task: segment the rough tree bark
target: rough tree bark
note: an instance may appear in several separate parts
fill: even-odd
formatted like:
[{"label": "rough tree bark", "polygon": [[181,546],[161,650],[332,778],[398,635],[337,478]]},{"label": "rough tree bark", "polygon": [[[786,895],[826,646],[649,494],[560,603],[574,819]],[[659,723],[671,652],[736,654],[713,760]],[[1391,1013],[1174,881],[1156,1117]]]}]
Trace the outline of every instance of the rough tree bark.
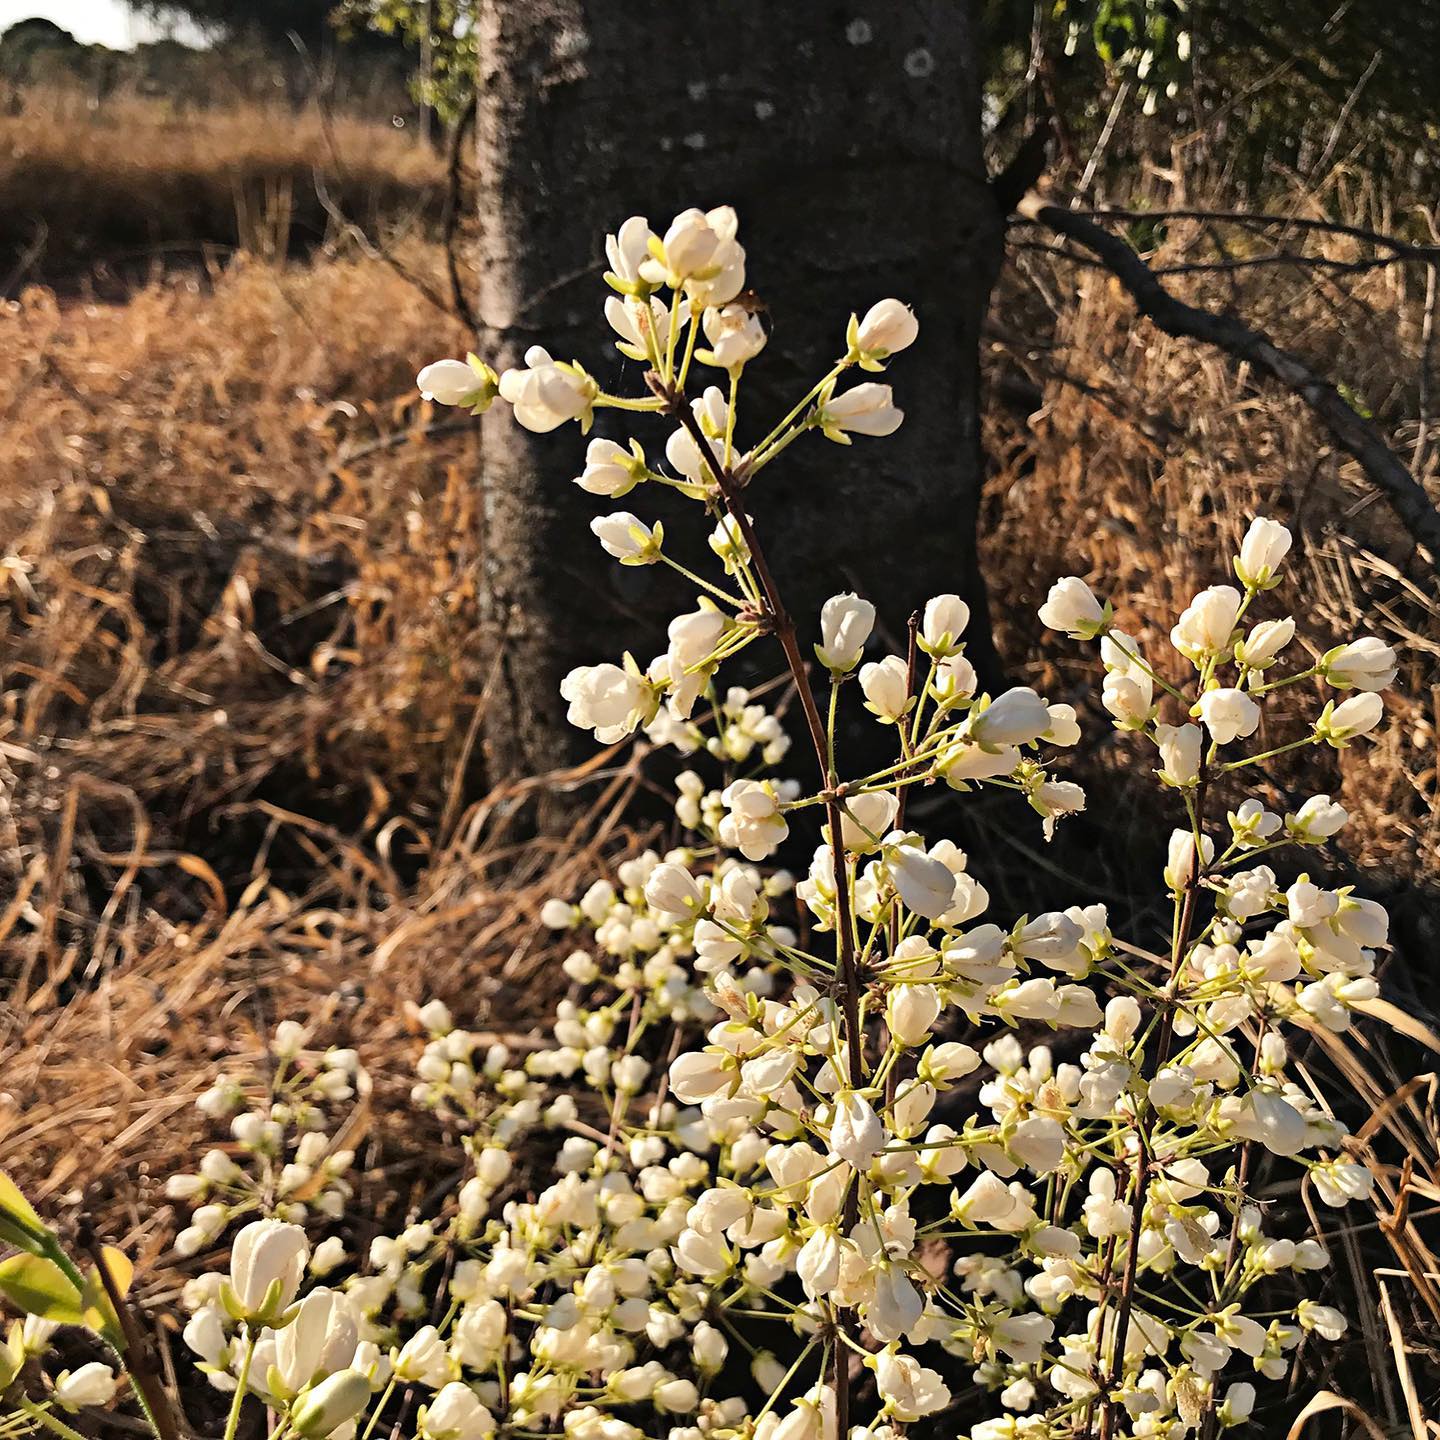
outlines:
[{"label": "rough tree bark", "polygon": [[[602,236],[630,214],[645,214],[659,230],[686,205],[735,204],[749,258],[748,283],[773,307],[771,344],[747,377],[740,442],[758,437],[840,353],[847,314],[893,294],[916,304],[922,338],[893,371],[906,422],[894,438],[841,449],[816,436],[794,447],[748,493],[805,641],[816,627],[819,602],[843,582],[877,602],[892,645],[903,650],[906,617],[932,593],[958,590],[975,610],[973,656],[982,673],[994,667],[974,542],[981,475],[978,423],[979,329],[1001,252],[1002,224],[986,181],[980,143],[980,72],[968,6],[949,0],[737,0],[699,12],[674,0],[481,0],[477,130],[481,240],[480,342],[496,366],[514,363],[529,344],[544,342],[559,359],[579,358],[608,386],[628,363],[627,388],[640,391],[639,368],[615,355],[602,316]],[[573,757],[556,685],[569,667],[634,650],[643,665],[660,646],[654,615],[687,594],[662,567],[622,568],[605,558],[586,527],[605,505],[572,485],[583,451],[575,428],[532,437],[498,409],[483,421],[482,458],[488,520],[488,589],[508,631],[505,667],[487,740],[492,775],[543,770]],[[699,509],[680,501],[681,523],[666,526],[667,546],[691,561],[706,553]],[[663,453],[664,425],[644,417],[603,417],[596,433],[634,432],[653,458]]]}]

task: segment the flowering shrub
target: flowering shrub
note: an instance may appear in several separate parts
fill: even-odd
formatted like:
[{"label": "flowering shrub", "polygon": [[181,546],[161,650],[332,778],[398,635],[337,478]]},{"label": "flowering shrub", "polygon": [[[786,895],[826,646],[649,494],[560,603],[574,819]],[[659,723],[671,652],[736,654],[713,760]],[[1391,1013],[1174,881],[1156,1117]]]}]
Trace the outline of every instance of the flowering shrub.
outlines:
[{"label": "flowering shrub", "polygon": [[[669,564],[698,592],[648,666],[628,654],[571,671],[560,686],[572,721],[608,744],[637,732],[694,760],[675,782],[683,847],[633,858],[579,896],[551,899],[542,922],[575,940],[552,1033],[522,1056],[483,1042],[432,1001],[412,1101],[445,1117],[464,1151],[465,1177],[452,1201],[353,1258],[326,1229],[350,1198],[339,1111],[365,1080],[350,1052],[313,1053],[298,1026],[276,1033],[276,1065],[256,1102],[244,1083],[219,1082],[201,1104],[230,1123],[242,1160],[216,1151],[169,1193],[197,1206],[178,1248],[203,1252],[238,1219],[227,1273],[207,1272],[188,1286],[185,1340],[211,1384],[231,1395],[227,1440],[249,1407],[280,1437],[400,1433],[435,1439],[891,1440],[926,1419],[977,1440],[1208,1434],[1247,1421],[1261,1380],[1281,1378],[1304,1335],[1334,1340],[1347,1324],[1306,1278],[1329,1262],[1314,1236],[1280,1234],[1247,1190],[1257,1148],[1284,1158],[1325,1206],[1368,1195],[1370,1171],[1346,1159],[1344,1127],[1291,1067],[1290,1038],[1318,1026],[1341,1032],[1368,998],[1388,922],[1379,905],[1270,868],[1276,851],[1319,846],[1346,823],[1344,808],[1319,794],[1282,816],[1250,798],[1222,810],[1249,765],[1292,748],[1346,747],[1378,725],[1396,657],[1368,637],[1287,666],[1293,621],[1258,616],[1282,577],[1290,534],[1263,517],[1251,526],[1227,582],[1197,594],[1170,632],[1189,679],[1173,685],[1080,578],[1057,581],[1040,618],[1100,652],[1104,710],[1146,747],[1180,817],[1160,880],[1173,918],[1163,954],[1114,936],[1103,904],[997,920],[964,852],[906,823],[914,788],[1000,786],[1024,796],[1047,840],[1086,797],[1051,766],[1081,736],[1075,710],[1021,687],[984,695],[964,652],[969,611],[956,595],[932,597],[910,625],[907,653],[864,659],[876,614],[854,593],[826,602],[808,658],[746,503],[763,470],[811,432],[838,444],[892,433],[904,419],[878,374],[917,338],[917,319],[896,299],[851,319],[840,359],[772,429],[755,437],[740,422],[741,381],[767,335],[738,297],[746,268],[733,210],[686,211],[660,236],[635,217],[607,240],[607,316],[622,353],[645,364],[645,393],[621,396],[537,346],[502,376],[476,357],[427,365],[418,382],[427,397],[482,413],[499,397],[536,432],[618,409],[666,426],[662,469],[636,440],[591,439],[577,485],[611,502],[665,485],[703,509],[715,566],[707,579],[670,555],[662,526],[620,509],[593,521],[595,538],[621,565]],[[0,1367],[16,1421],[70,1434],[56,1412],[109,1400],[117,1379],[105,1366],[16,1381],[27,1358],[44,1355],[51,1318],[89,1324],[129,1356],[116,1316],[85,1309],[93,1289],[18,1195],[1,1192],[0,1236],[23,1252],[0,1286],[28,1312]],[[777,644],[799,701],[809,753],[799,765],[775,714],[718,676],[744,649]],[[852,692],[895,742],[892,763],[846,779],[836,731],[840,702]],[[1267,697],[1304,679],[1335,691],[1305,734],[1257,743]],[[818,844],[800,881],[769,863],[807,828]],[[692,393],[701,365],[724,381]],[[70,1288],[36,1285],[42,1263]]]}]

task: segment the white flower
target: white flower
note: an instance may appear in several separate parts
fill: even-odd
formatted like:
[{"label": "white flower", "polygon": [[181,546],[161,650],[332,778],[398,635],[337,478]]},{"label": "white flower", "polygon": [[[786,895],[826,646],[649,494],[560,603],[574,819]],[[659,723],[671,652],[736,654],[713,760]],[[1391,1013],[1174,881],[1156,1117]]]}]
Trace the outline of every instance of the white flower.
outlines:
[{"label": "white flower", "polygon": [[394,1375],[400,1380],[438,1389],[452,1378],[452,1361],[435,1325],[425,1325],[412,1334],[393,1356]]},{"label": "white flower", "polygon": [[[606,319],[619,338],[614,344],[620,353],[641,363],[648,363],[651,356],[665,350],[671,326],[671,311],[659,298],[624,297],[612,296],[606,299],[604,310]],[[683,327],[689,319],[689,304],[683,302],[675,314],[675,322]]]},{"label": "white flower", "polygon": [[840,1276],[843,1251],[838,1235],[832,1225],[818,1226],[796,1255],[795,1268],[807,1296],[812,1300],[827,1296],[835,1288]]},{"label": "white flower", "polygon": [[290,1415],[291,1427],[294,1433],[308,1440],[313,1440],[334,1434],[360,1414],[370,1401],[372,1393],[370,1379],[358,1369],[346,1369],[328,1377],[299,1399]]},{"label": "white flower", "polygon": [[1248,1382],[1240,1381],[1231,1384],[1226,1390],[1218,1414],[1222,1427],[1228,1428],[1246,1423],[1252,1413],[1256,1395],[1255,1386]]},{"label": "white flower", "polygon": [[908,665],[902,657],[892,655],[879,662],[868,663],[861,667],[859,678],[867,707],[885,723],[897,723],[912,706],[908,692]]},{"label": "white flower", "polygon": [[581,475],[575,477],[574,483],[589,493],[617,499],[627,493],[647,475],[643,453],[634,442],[628,450],[608,439],[596,438],[589,442],[586,453],[586,465]]},{"label": "white flower", "polygon": [[830,1135],[830,1148],[857,1171],[867,1170],[871,1161],[885,1143],[884,1127],[867,1099],[852,1091],[841,1091],[835,1096]]},{"label": "white flower", "polygon": [[300,1226],[264,1218],[247,1224],[237,1234],[232,1246],[229,1285],[226,1294],[227,1307],[249,1322],[268,1323],[290,1305],[296,1294],[309,1254],[309,1245],[304,1231]]},{"label": "white flower", "polygon": [[419,1411],[420,1431],[425,1440],[481,1440],[494,1433],[497,1425],[492,1414],[468,1385],[453,1380],[439,1389],[431,1403]]},{"label": "white flower", "polygon": [[952,1215],[971,1227],[988,1226],[1007,1231],[1022,1229],[1034,1212],[1000,1177],[988,1169],[980,1173],[965,1192],[952,1200]]},{"label": "white flower", "polygon": [[696,701],[707,685],[715,667],[707,663],[730,627],[728,619],[707,601],[702,599],[699,609],[673,618],[667,629],[668,646],[666,651],[671,688],[666,700],[670,711],[678,719],[688,718]]},{"label": "white flower", "polygon": [[579,728],[593,730],[597,740],[604,744],[612,743],[633,732],[652,718],[659,701],[656,691],[627,656],[624,668],[607,662],[597,666],[581,666],[569,672],[561,682],[560,693],[569,703],[568,721]]},{"label": "white flower", "polygon": [[918,336],[918,322],[909,307],[897,299],[889,298],[874,304],[860,320],[852,314],[847,333],[848,354],[867,370],[883,370],[882,361],[912,345]]},{"label": "white flower", "polygon": [[417,374],[416,383],[424,399],[440,404],[464,406],[476,414],[485,413],[498,392],[498,380],[492,368],[471,353],[465,361],[445,359],[428,364]]},{"label": "white flower", "polygon": [[1394,681],[1397,668],[1396,654],[1391,647],[1375,637],[1364,637],[1331,650],[1321,659],[1320,670],[1324,678],[1337,689],[1353,688],[1363,692],[1373,692],[1385,689]]},{"label": "white flower", "polygon": [[1295,620],[1287,617],[1283,619],[1262,622],[1253,627],[1247,636],[1236,644],[1235,651],[1237,661],[1253,669],[1262,669],[1269,665],[1286,646],[1293,640],[1296,630]]},{"label": "white flower", "polygon": [[1202,732],[1194,723],[1175,726],[1156,724],[1155,737],[1161,760],[1159,776],[1165,784],[1182,787],[1194,784],[1198,778],[1201,756]]},{"label": "white flower", "polygon": [[1326,795],[1318,795],[1307,799],[1297,812],[1286,819],[1287,828],[1292,835],[1304,842],[1317,843],[1336,834],[1348,820],[1348,813],[1343,806]]},{"label": "white flower", "polygon": [[349,1366],[359,1339],[357,1319],[347,1295],[331,1289],[316,1288],[299,1303],[293,1319],[275,1334],[274,1365],[285,1395],[293,1396],[325,1376]]},{"label": "white flower", "polygon": [[883,1342],[894,1342],[914,1328],[924,1313],[924,1300],[903,1269],[897,1265],[881,1264],[874,1277],[874,1293],[865,1310],[865,1323],[872,1333]]},{"label": "white flower", "polygon": [[1280,565],[1291,548],[1292,538],[1288,529],[1277,522],[1263,517],[1255,517],[1242,542],[1240,553],[1234,564],[1235,572],[1243,584],[1252,589],[1267,589],[1278,583],[1278,573]]},{"label": "white flower", "polygon": [[1171,642],[1178,651],[1197,664],[1208,657],[1225,655],[1236,626],[1242,596],[1232,586],[1211,586],[1197,595],[1183,612],[1171,633]]},{"label": "white flower", "polygon": [[499,395],[514,407],[516,421],[525,428],[538,433],[548,432],[571,420],[580,420],[584,429],[589,428],[598,386],[578,365],[555,362],[543,347],[533,346],[525,352],[525,368],[514,368],[503,372],[498,383]]},{"label": "white flower", "polygon": [[1220,688],[1207,691],[1200,699],[1197,706],[1200,718],[1217,744],[1224,744],[1252,735],[1258,727],[1261,713],[1259,705],[1244,692],[1234,688]]},{"label": "white flower", "polygon": [[641,277],[641,268],[650,258],[650,245],[653,235],[646,217],[631,216],[621,225],[617,233],[606,236],[605,250],[610,269],[605,276],[607,283],[623,293],[634,294],[643,293],[648,287]]},{"label": "white flower", "polygon": [[[718,442],[701,449],[686,426],[681,426],[672,432],[666,444],[666,457],[674,469],[696,485],[713,485],[711,461],[713,456],[723,456],[723,438],[727,424],[728,402],[720,386],[707,386],[700,396],[691,402],[691,410],[701,433],[711,442]],[[738,465],[745,457],[733,457],[733,463]]]},{"label": "white flower", "polygon": [[664,862],[654,868],[644,887],[646,901],[652,908],[670,916],[682,918],[695,915],[703,907],[703,895],[695,879],[684,866],[676,863]]},{"label": "white flower", "polygon": [[727,575],[734,575],[750,564],[751,552],[743,531],[736,517],[728,514],[720,517],[708,541],[709,547],[721,559]]},{"label": "white flower", "polygon": [[709,308],[703,312],[702,327],[709,345],[709,349],[697,351],[697,358],[707,364],[733,372],[737,371],[762,351],[768,339],[760,318],[742,305],[731,304],[720,308]]},{"label": "white flower", "polygon": [[890,1345],[874,1358],[876,1373],[876,1387],[884,1401],[884,1410],[905,1425],[944,1408],[950,1403],[950,1392],[937,1372],[926,1368],[910,1355],[901,1355]]},{"label": "white flower", "polygon": [[1266,810],[1260,802],[1252,798],[1243,802],[1228,818],[1235,842],[1245,848],[1253,848],[1269,838],[1279,830],[1281,823],[1280,817]]},{"label": "white flower", "polygon": [[956,594],[943,594],[927,600],[917,641],[924,652],[939,660],[955,655],[962,647],[961,637],[967,628],[970,617],[969,606]]},{"label": "white flower", "polygon": [[1077,576],[1061,577],[1051,586],[1046,600],[1039,609],[1038,617],[1047,628],[1061,631],[1076,639],[1093,639],[1107,625],[1109,617],[1086,583]]},{"label": "white flower", "polygon": [[841,826],[841,843],[846,850],[867,853],[875,849],[891,827],[898,810],[898,797],[893,791],[875,791],[850,796],[842,803]]},{"label": "white flower", "polygon": [[988,749],[1023,744],[1036,740],[1050,728],[1051,716],[1044,701],[1034,690],[1024,687],[1015,687],[1000,695],[983,710],[973,714],[969,724],[969,738]]},{"label": "white flower", "polygon": [[1314,1331],[1327,1340],[1336,1341],[1343,1335],[1347,1327],[1346,1317],[1337,1309],[1308,1300],[1301,1300],[1296,1309],[1296,1318],[1302,1329]]},{"label": "white flower", "polygon": [[609,515],[596,517],[589,526],[607,553],[627,565],[641,565],[654,563],[659,559],[663,540],[663,528],[658,521],[652,529],[631,512],[615,512]]},{"label": "white flower", "polygon": [[1377,693],[1368,692],[1354,695],[1337,706],[1331,702],[1326,705],[1315,725],[1315,734],[1336,749],[1345,748],[1349,741],[1374,729],[1383,717],[1383,702]]},{"label": "white flower", "polygon": [[[1194,870],[1195,854],[1194,837],[1190,831],[1177,829],[1172,832],[1168,845],[1168,859],[1164,874],[1165,882],[1176,891],[1189,883]],[[1202,865],[1207,866],[1214,860],[1214,840],[1207,835],[1202,837]]]},{"label": "white flower", "polygon": [[65,1410],[73,1412],[83,1407],[107,1405],[114,1398],[117,1388],[117,1379],[110,1367],[100,1362],[89,1362],[72,1371],[62,1371],[54,1380],[54,1398]]},{"label": "white flower", "polygon": [[1243,1103],[1240,1116],[1235,1125],[1236,1133],[1258,1141],[1274,1154],[1286,1156],[1295,1154],[1305,1147],[1308,1127],[1303,1116],[1281,1096],[1257,1085],[1251,1090]]},{"label": "white flower", "polygon": [[830,597],[824,604],[821,613],[821,642],[814,650],[821,663],[833,672],[849,672],[859,660],[874,624],[875,610],[874,605],[852,593],[844,593]]},{"label": "white flower", "polygon": [[1102,704],[1115,719],[1117,728],[1137,730],[1145,728],[1154,711],[1152,678],[1137,667],[1107,670],[1102,687]]},{"label": "white flower", "polygon": [[1028,796],[1032,808],[1044,818],[1043,835],[1047,841],[1053,838],[1058,821],[1066,816],[1083,812],[1086,808],[1086,795],[1084,789],[1074,782],[1046,780]]},{"label": "white flower", "polygon": [[773,786],[767,781],[743,779],[731,783],[721,794],[727,813],[718,826],[721,842],[728,847],[738,849],[748,860],[757,861],[767,858],[788,835],[788,824],[780,810],[779,798]]},{"label": "white flower", "polygon": [[891,387],[867,381],[839,395],[824,395],[815,413],[815,420],[825,437],[838,443],[849,444],[851,433],[877,437],[887,436],[898,429],[903,420],[903,412],[894,405]]},{"label": "white flower", "polygon": [[934,682],[935,693],[945,706],[974,695],[978,686],[978,678],[972,665],[964,656],[955,655],[942,660],[937,669]]},{"label": "white flower", "polygon": [[897,892],[908,909],[929,920],[936,920],[950,909],[954,901],[957,878],[944,862],[911,845],[898,844],[885,852],[888,865]]},{"label": "white flower", "polygon": [[703,1375],[714,1375],[724,1364],[729,1352],[729,1344],[722,1331],[702,1319],[691,1333],[692,1350],[697,1367]]},{"label": "white flower", "polygon": [[716,1095],[733,1093],[739,1082],[738,1070],[732,1057],[711,1049],[679,1055],[670,1067],[669,1074],[672,1093],[684,1104],[697,1104]]},{"label": "white flower", "polygon": [[726,304],[743,289],[745,274],[745,253],[737,241],[738,219],[732,207],[725,206],[703,212],[693,207],[676,216],[658,246],[651,246],[651,257],[640,263],[640,277],[651,285],[663,284],[683,289],[695,304],[709,306]]},{"label": "white flower", "polygon": [[892,1036],[897,1043],[909,1047],[918,1046],[927,1040],[941,1009],[940,994],[934,986],[926,984],[908,984],[892,987],[886,1001],[886,1020]]}]

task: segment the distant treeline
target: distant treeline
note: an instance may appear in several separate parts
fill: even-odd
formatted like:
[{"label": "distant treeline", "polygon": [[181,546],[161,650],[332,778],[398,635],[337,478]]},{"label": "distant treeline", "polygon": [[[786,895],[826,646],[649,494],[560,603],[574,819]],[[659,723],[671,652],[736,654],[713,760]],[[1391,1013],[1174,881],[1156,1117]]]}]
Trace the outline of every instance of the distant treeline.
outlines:
[{"label": "distant treeline", "polygon": [[13,114],[24,110],[28,89],[81,88],[99,103],[118,93],[167,98],[182,107],[226,106],[243,101],[287,101],[299,109],[320,94],[336,109],[376,113],[411,114],[416,106],[406,87],[415,61],[400,46],[342,40],[330,32],[317,42],[296,44],[285,38],[266,38],[255,32],[222,38],[204,49],[161,38],[127,52],[79,42],[70,32],[49,20],[38,18],[21,21],[0,33],[0,103]]}]

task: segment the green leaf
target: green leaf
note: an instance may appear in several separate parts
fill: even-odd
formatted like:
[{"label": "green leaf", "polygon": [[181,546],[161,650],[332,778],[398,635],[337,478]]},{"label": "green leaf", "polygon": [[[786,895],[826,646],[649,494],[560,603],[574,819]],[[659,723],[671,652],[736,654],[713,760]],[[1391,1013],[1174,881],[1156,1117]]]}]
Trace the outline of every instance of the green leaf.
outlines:
[{"label": "green leaf", "polygon": [[53,1238],[53,1234],[7,1174],[0,1170],[0,1237],[20,1248],[31,1249],[37,1244]]},{"label": "green leaf", "polygon": [[87,1324],[81,1292],[54,1261],[22,1253],[0,1263],[0,1292],[25,1313],[60,1323],[82,1325]]}]

